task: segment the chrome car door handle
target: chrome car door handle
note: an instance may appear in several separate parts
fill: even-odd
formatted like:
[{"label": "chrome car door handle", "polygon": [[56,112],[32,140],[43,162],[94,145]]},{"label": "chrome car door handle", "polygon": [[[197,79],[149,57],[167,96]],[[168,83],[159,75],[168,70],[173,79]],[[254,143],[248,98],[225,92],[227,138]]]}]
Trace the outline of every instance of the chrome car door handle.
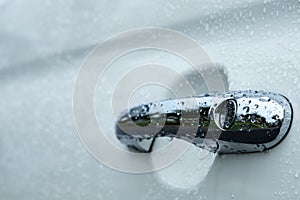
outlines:
[{"label": "chrome car door handle", "polygon": [[293,113],[291,104],[287,98],[279,94],[269,92],[257,91],[236,91],[225,93],[212,93],[194,97],[175,99],[170,99],[137,106],[122,114],[116,124],[116,134],[119,141],[131,148],[141,152],[151,152],[151,148],[156,137],[174,137],[188,141],[201,148],[206,148],[213,152],[224,153],[243,153],[260,152],[272,148],[281,142],[288,133],[292,123]]}]

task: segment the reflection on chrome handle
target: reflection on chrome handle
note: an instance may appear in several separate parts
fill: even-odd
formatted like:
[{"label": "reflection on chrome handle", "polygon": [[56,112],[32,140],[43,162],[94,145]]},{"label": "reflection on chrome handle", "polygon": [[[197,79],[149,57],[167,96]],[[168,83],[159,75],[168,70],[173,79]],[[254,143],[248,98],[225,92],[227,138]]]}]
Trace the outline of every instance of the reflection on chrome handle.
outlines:
[{"label": "reflection on chrome handle", "polygon": [[287,98],[279,94],[259,91],[236,91],[222,94],[218,93],[213,93],[186,98],[164,100],[135,107],[122,114],[118,120],[116,126],[116,130],[117,138],[125,145],[140,152],[151,152],[151,148],[156,137],[173,137],[185,140],[201,148],[205,148],[213,152],[224,153],[246,153],[263,151],[272,148],[281,142],[288,133],[292,123],[293,112],[292,107]]}]

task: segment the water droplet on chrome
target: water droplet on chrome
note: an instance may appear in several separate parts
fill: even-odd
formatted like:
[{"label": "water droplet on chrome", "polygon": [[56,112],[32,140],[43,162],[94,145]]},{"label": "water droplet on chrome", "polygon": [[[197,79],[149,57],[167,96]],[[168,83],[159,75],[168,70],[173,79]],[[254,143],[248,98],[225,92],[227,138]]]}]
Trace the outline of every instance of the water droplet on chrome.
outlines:
[{"label": "water droplet on chrome", "polygon": [[244,108],[243,106],[243,109],[247,114],[250,110],[249,106],[245,106]]}]

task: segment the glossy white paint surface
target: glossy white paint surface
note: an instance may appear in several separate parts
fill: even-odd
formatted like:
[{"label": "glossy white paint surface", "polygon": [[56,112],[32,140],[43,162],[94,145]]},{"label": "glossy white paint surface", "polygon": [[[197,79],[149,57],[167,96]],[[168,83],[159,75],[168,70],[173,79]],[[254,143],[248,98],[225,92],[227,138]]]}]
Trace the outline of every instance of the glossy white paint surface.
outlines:
[{"label": "glossy white paint surface", "polygon": [[[0,0],[0,172],[0,199],[182,199],[205,199],[212,200],[241,199],[245,200],[260,199],[300,199],[300,138],[299,133],[300,71],[300,2],[296,0],[284,1],[184,1],[177,2],[169,1],[134,2],[124,1],[85,1],[79,2],[68,0],[54,2],[33,0],[27,1],[16,0],[12,1]],[[184,33],[198,42],[216,62],[227,70],[230,90],[242,90],[247,89],[264,90],[281,93],[287,96],[293,104],[295,117],[292,129],[283,143],[269,152],[256,154],[218,156],[204,182],[191,190],[173,188],[163,182],[153,173],[138,175],[121,173],[104,166],[89,155],[80,142],[75,129],[72,113],[72,97],[73,85],[82,60],[96,44],[121,31],[146,26],[167,27]],[[114,73],[124,64],[133,66],[150,60],[171,65],[177,69],[185,65],[180,59],[161,53],[151,54],[149,59],[146,53],[139,57],[131,55],[126,59],[114,64]],[[146,94],[142,95],[146,100],[158,98],[162,92],[153,96]],[[107,126],[113,132],[114,128]]]}]

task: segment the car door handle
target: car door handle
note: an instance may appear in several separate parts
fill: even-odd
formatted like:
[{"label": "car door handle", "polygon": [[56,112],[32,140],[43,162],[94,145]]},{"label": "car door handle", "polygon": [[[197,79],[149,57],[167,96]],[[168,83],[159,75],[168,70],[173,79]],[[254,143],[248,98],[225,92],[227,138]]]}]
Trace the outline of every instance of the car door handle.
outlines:
[{"label": "car door handle", "polygon": [[282,95],[269,92],[257,91],[235,91],[226,93],[211,93],[193,97],[174,99],[169,99],[141,105],[130,109],[122,113],[116,124],[116,135],[119,141],[138,152],[151,152],[153,143],[157,137],[173,137],[187,141],[201,148],[205,148],[212,152],[223,153],[247,153],[264,151],[274,147],[280,143],[287,135],[291,126],[293,117],[293,111],[292,106],[288,99]]}]

